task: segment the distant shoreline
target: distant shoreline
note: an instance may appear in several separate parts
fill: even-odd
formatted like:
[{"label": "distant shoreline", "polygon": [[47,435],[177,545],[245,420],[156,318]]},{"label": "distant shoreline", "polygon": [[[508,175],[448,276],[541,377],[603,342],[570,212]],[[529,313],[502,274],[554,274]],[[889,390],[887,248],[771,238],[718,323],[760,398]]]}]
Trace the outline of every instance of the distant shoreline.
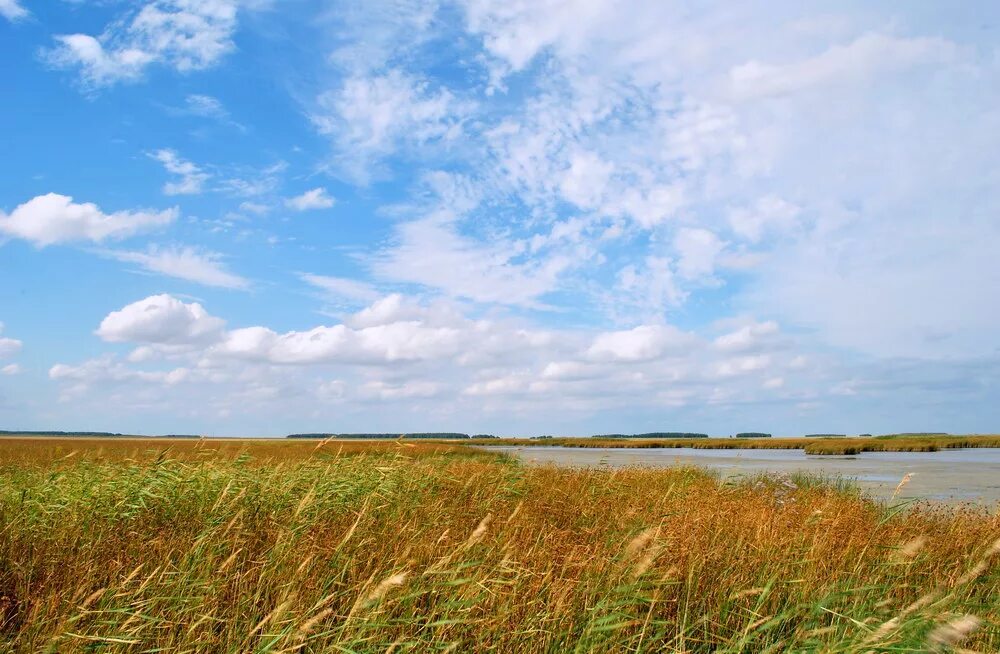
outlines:
[{"label": "distant shoreline", "polygon": [[1000,435],[894,435],[863,437],[800,437],[734,438],[696,437],[663,439],[659,438],[612,438],[590,437],[514,438],[481,437],[457,438],[436,438],[424,434],[398,437],[365,435],[352,439],[351,435],[336,436],[258,437],[207,437],[188,435],[145,436],[94,432],[20,432],[2,431],[0,438],[18,438],[100,440],[114,440],[187,441],[195,439],[235,441],[286,442],[316,441],[347,442],[400,440],[410,442],[444,443],[455,445],[581,448],[618,448],[641,449],[683,448],[728,450],[745,449],[801,450],[810,455],[851,455],[866,452],[933,452],[949,449],[972,448],[1000,448]]}]

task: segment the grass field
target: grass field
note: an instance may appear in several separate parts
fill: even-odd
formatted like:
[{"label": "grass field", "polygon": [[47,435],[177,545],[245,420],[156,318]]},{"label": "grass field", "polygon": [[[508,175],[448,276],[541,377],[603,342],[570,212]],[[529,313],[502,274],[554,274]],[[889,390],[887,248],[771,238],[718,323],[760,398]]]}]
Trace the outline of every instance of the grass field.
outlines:
[{"label": "grass field", "polygon": [[579,437],[532,439],[474,439],[468,442],[479,445],[494,446],[553,446],[587,448],[680,448],[713,449],[802,449],[806,454],[825,455],[847,455],[865,452],[895,451],[900,452],[929,452],[957,448],[1000,448],[1000,436],[990,435],[957,436],[945,435],[909,436],[891,436],[838,438],[706,438],[660,439],[651,438],[631,439],[583,438]]},{"label": "grass field", "polygon": [[762,479],[727,485],[699,469],[577,470],[523,466],[487,451],[430,443],[361,443],[2,439],[0,443],[0,651],[25,652],[850,652],[999,651],[1000,642],[1000,518],[983,510],[878,505],[847,489],[806,478]]}]

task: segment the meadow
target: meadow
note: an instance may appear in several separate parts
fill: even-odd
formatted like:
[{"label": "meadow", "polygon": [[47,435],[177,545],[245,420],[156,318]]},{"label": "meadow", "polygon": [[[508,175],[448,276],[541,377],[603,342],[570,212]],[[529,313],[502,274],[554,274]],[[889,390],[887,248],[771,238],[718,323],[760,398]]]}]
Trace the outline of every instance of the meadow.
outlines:
[{"label": "meadow", "polygon": [[325,652],[996,652],[1000,646],[1000,516],[983,509],[873,502],[851,487],[806,477],[758,478],[728,484],[697,468],[597,470],[523,466],[500,454],[453,444],[388,442],[0,439],[0,652]]}]

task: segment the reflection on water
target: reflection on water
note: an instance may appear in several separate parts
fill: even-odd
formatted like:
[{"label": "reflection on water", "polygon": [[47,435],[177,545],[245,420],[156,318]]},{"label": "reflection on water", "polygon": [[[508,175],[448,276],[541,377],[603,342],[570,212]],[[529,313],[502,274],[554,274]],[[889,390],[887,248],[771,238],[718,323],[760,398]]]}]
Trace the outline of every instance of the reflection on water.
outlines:
[{"label": "reflection on water", "polygon": [[575,448],[527,446],[490,448],[514,454],[528,463],[580,466],[644,466],[697,465],[716,470],[726,478],[763,473],[789,473],[799,471],[854,480],[872,497],[888,499],[904,475],[911,472],[911,481],[900,491],[899,498],[915,498],[951,502],[975,502],[993,506],[1000,501],[1000,448],[957,449],[934,452],[872,452],[849,456],[808,456],[801,450],[712,450],[688,448],[667,449]]}]

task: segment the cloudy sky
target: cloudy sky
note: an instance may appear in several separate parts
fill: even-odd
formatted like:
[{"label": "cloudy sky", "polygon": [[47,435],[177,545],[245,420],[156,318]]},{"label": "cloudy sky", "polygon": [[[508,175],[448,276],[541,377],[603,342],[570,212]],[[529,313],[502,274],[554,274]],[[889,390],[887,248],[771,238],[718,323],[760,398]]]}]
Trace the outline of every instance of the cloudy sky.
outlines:
[{"label": "cloudy sky", "polygon": [[1000,8],[997,2],[652,2],[638,0],[372,0],[363,3],[296,0],[0,0],[0,428],[274,435],[295,431],[456,431],[535,435],[666,430],[872,433],[901,430],[996,431],[1000,426]]}]

